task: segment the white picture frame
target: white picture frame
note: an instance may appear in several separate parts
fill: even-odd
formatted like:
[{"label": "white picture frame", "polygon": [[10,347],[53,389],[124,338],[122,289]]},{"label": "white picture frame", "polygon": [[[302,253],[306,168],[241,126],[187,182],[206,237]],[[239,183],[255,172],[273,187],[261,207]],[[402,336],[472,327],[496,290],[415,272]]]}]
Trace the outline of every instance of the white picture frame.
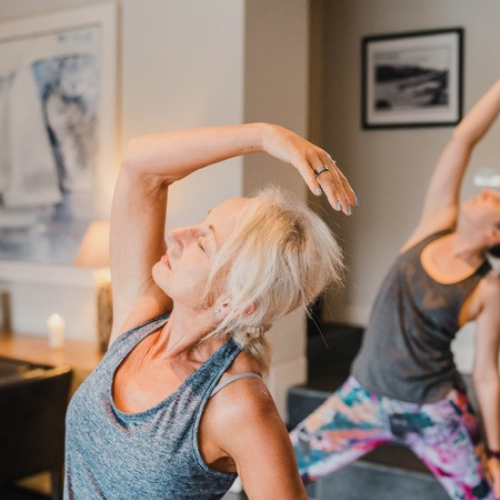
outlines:
[{"label": "white picture frame", "polygon": [[[104,3],[0,22],[0,121],[4,116],[4,126],[0,125],[0,166],[0,280],[43,280],[50,275],[59,276],[63,282],[72,271],[72,261],[87,224],[93,219],[109,217],[112,193],[117,173],[117,106],[117,3]],[[58,155],[64,159],[54,159],[57,169],[58,188],[63,194],[58,202],[50,203],[50,197],[57,189],[49,188],[39,195],[29,191],[38,177],[49,186],[48,180],[53,174],[50,158]],[[47,127],[51,150],[46,165],[34,165],[47,149],[44,133],[40,132],[40,141],[33,145],[38,137],[36,127],[37,120]],[[39,237],[44,253],[39,256],[25,249],[15,253],[16,244],[22,247],[24,237],[29,238],[29,246]],[[18,164],[31,170],[20,182]],[[39,208],[28,205],[35,199],[40,201]],[[57,235],[59,223],[66,234]],[[2,109],[2,85],[4,108],[9,105],[9,110]]]}]

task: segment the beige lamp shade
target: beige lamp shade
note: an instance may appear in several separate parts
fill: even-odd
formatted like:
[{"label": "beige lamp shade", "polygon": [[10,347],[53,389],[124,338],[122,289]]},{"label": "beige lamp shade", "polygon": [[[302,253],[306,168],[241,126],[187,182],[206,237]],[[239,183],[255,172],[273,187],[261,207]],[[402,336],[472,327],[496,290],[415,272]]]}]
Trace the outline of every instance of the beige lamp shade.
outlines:
[{"label": "beige lamp shade", "polygon": [[75,266],[94,268],[105,268],[109,266],[109,222],[104,220],[96,220],[90,223],[80,245],[77,255],[74,262]]},{"label": "beige lamp shade", "polygon": [[81,267],[94,268],[93,274],[96,286],[97,333],[100,352],[106,352],[108,346],[112,328],[112,322],[113,316],[112,295],[109,271],[109,222],[104,220],[95,220],[89,224],[87,230],[82,239],[74,264]]}]

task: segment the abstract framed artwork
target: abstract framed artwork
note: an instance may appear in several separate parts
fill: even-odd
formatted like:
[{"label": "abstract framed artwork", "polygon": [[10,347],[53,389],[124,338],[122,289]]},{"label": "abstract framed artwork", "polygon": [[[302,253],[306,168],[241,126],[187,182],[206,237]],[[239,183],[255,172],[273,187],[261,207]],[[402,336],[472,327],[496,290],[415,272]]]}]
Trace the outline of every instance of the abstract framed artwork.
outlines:
[{"label": "abstract framed artwork", "polygon": [[386,128],[452,126],[462,118],[463,28],[450,28],[446,29],[364,37],[362,41],[362,124],[365,129]]},{"label": "abstract framed artwork", "polygon": [[116,3],[105,3],[0,23],[0,261],[13,265],[25,262],[46,265],[72,265],[80,242],[90,220],[108,217],[112,188],[116,172],[116,123],[117,115],[116,66],[117,40]]}]

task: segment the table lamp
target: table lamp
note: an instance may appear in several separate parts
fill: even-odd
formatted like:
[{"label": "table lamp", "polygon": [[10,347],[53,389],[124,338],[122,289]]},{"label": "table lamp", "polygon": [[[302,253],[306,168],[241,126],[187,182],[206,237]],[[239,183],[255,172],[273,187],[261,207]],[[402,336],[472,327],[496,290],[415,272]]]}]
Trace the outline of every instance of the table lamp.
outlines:
[{"label": "table lamp", "polygon": [[109,222],[104,220],[94,220],[89,225],[86,232],[83,237],[74,262],[76,266],[89,268],[93,269],[93,275],[96,286],[97,327],[99,350],[104,353],[107,349],[111,333],[112,323],[112,301],[111,282],[109,266]]}]

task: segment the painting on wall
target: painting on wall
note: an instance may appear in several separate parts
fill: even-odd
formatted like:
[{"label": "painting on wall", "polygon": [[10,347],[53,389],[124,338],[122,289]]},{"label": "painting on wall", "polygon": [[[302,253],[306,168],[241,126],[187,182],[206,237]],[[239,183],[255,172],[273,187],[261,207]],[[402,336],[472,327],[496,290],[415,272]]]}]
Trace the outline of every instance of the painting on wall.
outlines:
[{"label": "painting on wall", "polygon": [[73,264],[82,236],[92,219],[107,217],[115,168],[116,106],[116,8],[114,4],[102,4],[89,7],[7,22],[0,25],[0,260],[49,264]]},{"label": "painting on wall", "polygon": [[455,125],[462,117],[462,58],[463,28],[448,29],[365,37],[362,42],[362,123],[364,128],[384,128],[446,126]]}]

